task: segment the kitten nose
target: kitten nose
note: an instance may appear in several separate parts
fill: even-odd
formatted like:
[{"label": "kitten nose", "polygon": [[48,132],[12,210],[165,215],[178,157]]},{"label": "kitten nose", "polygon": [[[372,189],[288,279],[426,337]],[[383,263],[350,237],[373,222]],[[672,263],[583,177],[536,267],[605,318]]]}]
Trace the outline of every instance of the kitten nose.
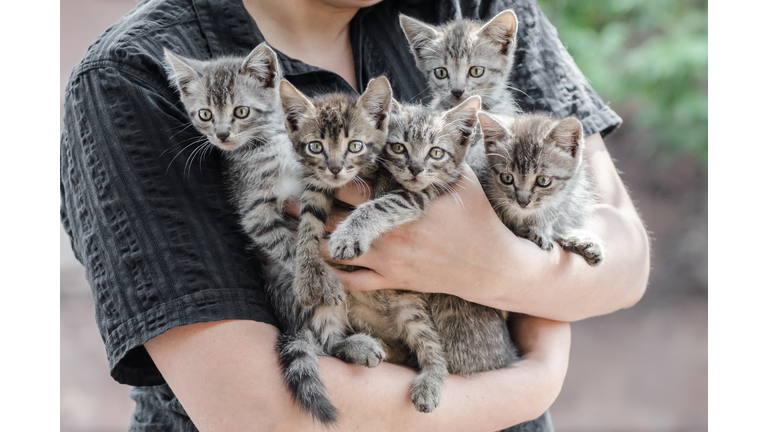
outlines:
[{"label": "kitten nose", "polygon": [[227,141],[226,140],[230,134],[229,131],[225,131],[227,132],[217,132],[216,135],[219,140],[223,142],[223,141]]},{"label": "kitten nose", "polygon": [[451,94],[456,98],[458,99],[459,98],[463,95],[464,91],[464,89],[453,89],[452,91],[451,89]]},{"label": "kitten nose", "polygon": [[342,167],[340,166],[329,166],[328,168],[330,172],[336,175],[341,171]]},{"label": "kitten nose", "polygon": [[524,208],[529,204],[531,199],[530,196],[523,197],[518,195],[516,198],[517,203],[521,206],[520,207]]},{"label": "kitten nose", "polygon": [[415,165],[410,165],[409,168],[409,170],[415,178],[420,172],[424,171],[423,170],[423,166],[418,165],[414,166]]}]

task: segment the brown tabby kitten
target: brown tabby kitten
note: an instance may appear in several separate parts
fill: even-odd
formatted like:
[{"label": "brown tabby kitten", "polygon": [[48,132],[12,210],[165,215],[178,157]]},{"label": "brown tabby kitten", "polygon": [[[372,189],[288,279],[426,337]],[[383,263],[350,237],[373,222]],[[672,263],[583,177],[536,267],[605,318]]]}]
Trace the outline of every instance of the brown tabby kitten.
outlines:
[{"label": "brown tabby kitten", "polygon": [[[388,361],[410,365],[420,369],[411,390],[411,400],[420,412],[431,412],[438,406],[443,385],[448,373],[466,374],[508,366],[517,358],[500,311],[471,303],[454,296],[395,290],[380,290],[371,292],[351,292],[348,297],[350,322],[357,331],[369,333],[383,341]],[[422,217],[430,202],[450,189],[450,185],[460,178],[460,165],[470,144],[476,125],[480,99],[475,95],[451,110],[442,112],[419,106],[398,106],[395,102],[389,126],[388,143],[380,158],[387,171],[382,173],[376,181],[374,199],[359,206],[331,235],[329,249],[332,257],[344,259],[358,256],[369,249],[371,241],[386,231]]]},{"label": "brown tabby kitten", "polygon": [[306,321],[306,328],[283,338],[280,348],[280,358],[286,372],[286,379],[296,398],[314,417],[327,424],[336,420],[337,412],[328,398],[319,375],[317,355],[330,354],[346,361],[371,367],[378,365],[385,355],[380,343],[367,334],[352,334],[347,317],[346,294],[340,281],[331,268],[321,257],[319,244],[325,233],[325,224],[331,212],[335,190],[350,182],[359,182],[372,177],[378,169],[376,160],[386,140],[389,112],[392,99],[390,84],[384,76],[370,82],[365,92],[359,97],[338,93],[324,95],[310,100],[286,81],[280,82],[280,94],[287,131],[303,169],[305,188],[301,195],[294,292],[303,306],[311,311]]},{"label": "brown tabby kitten", "polygon": [[585,222],[595,209],[596,195],[590,180],[586,162],[583,156],[584,141],[582,124],[574,117],[558,120],[547,114],[527,114],[514,117],[479,112],[479,119],[483,134],[486,156],[472,161],[486,194],[501,220],[518,236],[529,239],[545,250],[551,250],[555,241],[565,249],[583,256],[587,263],[594,266],[602,262],[605,252],[601,240],[594,234],[582,229]]}]

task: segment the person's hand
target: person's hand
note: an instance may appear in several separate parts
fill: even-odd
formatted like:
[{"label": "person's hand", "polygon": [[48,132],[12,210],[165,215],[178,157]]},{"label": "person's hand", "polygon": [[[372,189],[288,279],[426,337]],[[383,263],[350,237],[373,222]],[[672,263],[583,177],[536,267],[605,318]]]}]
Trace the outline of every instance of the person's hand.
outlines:
[{"label": "person's hand", "polygon": [[[431,203],[424,218],[386,233],[374,240],[369,251],[356,259],[340,261],[331,260],[327,255],[327,240],[321,244],[328,260],[341,264],[365,267],[353,272],[336,271],[348,290],[372,290],[389,288],[453,294],[471,301],[486,303],[499,295],[499,289],[509,289],[519,278],[508,278],[503,284],[498,276],[522,273],[528,260],[545,257],[548,253],[541,250],[532,243],[518,238],[503,225],[491,207],[474,173],[464,164],[462,178],[452,186],[455,193],[446,193]],[[358,205],[368,199],[367,190],[351,184],[339,190],[336,198],[353,205]],[[329,223],[329,231],[346,215],[340,208]]]}]

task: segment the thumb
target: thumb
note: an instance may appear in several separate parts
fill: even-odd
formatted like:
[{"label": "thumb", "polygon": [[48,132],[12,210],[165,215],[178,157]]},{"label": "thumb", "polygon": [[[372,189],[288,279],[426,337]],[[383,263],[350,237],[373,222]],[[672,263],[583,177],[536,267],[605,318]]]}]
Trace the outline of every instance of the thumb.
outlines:
[{"label": "thumb", "polygon": [[363,268],[350,272],[345,271],[333,268],[336,274],[344,285],[346,290],[351,291],[368,291],[391,288],[392,284],[383,277],[374,271],[369,269]]}]

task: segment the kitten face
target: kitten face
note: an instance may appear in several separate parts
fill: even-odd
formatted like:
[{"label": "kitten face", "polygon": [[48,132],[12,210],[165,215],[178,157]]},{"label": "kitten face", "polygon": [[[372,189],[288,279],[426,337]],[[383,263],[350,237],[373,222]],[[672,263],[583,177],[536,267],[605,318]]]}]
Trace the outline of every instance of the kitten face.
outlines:
[{"label": "kitten face", "polygon": [[481,96],[485,106],[492,106],[506,90],[506,81],[513,65],[513,54],[516,40],[517,18],[511,9],[502,12],[485,24],[469,20],[454,21],[439,27],[433,26],[403,15],[400,16],[400,23],[410,43],[417,65],[427,77],[434,98],[439,101],[438,107],[444,109],[451,108],[474,94]]},{"label": "kitten face", "polygon": [[277,59],[274,53],[264,42],[258,46],[245,58],[226,57],[208,61],[201,61],[183,58],[165,50],[166,67],[173,83],[181,94],[181,99],[194,126],[213,144],[223,150],[234,150],[259,137],[263,131],[274,128],[274,117],[266,114],[279,111],[277,84],[281,78]]},{"label": "kitten face", "polygon": [[568,182],[582,163],[583,133],[581,123],[572,117],[559,121],[548,115],[538,114],[528,114],[517,117],[494,115],[482,112],[478,115],[483,135],[486,152],[498,197],[503,196],[510,207],[525,214],[554,205],[568,192]]},{"label": "kitten face", "polygon": [[338,188],[351,181],[357,176],[364,177],[371,174],[376,168],[376,160],[384,144],[387,134],[389,113],[392,99],[390,86],[386,77],[380,77],[371,82],[365,92],[358,98],[345,94],[329,94],[310,100],[285,80],[280,84],[280,93],[287,129],[295,150],[310,177],[329,187]]},{"label": "kitten face", "polygon": [[397,106],[393,110],[392,118],[390,122],[387,143],[381,156],[382,162],[400,184],[409,190],[417,192],[431,185],[445,186],[456,181],[460,175],[459,167],[471,142],[471,138],[477,123],[477,113],[481,104],[480,97],[474,96],[449,111],[441,112],[420,106]]}]

